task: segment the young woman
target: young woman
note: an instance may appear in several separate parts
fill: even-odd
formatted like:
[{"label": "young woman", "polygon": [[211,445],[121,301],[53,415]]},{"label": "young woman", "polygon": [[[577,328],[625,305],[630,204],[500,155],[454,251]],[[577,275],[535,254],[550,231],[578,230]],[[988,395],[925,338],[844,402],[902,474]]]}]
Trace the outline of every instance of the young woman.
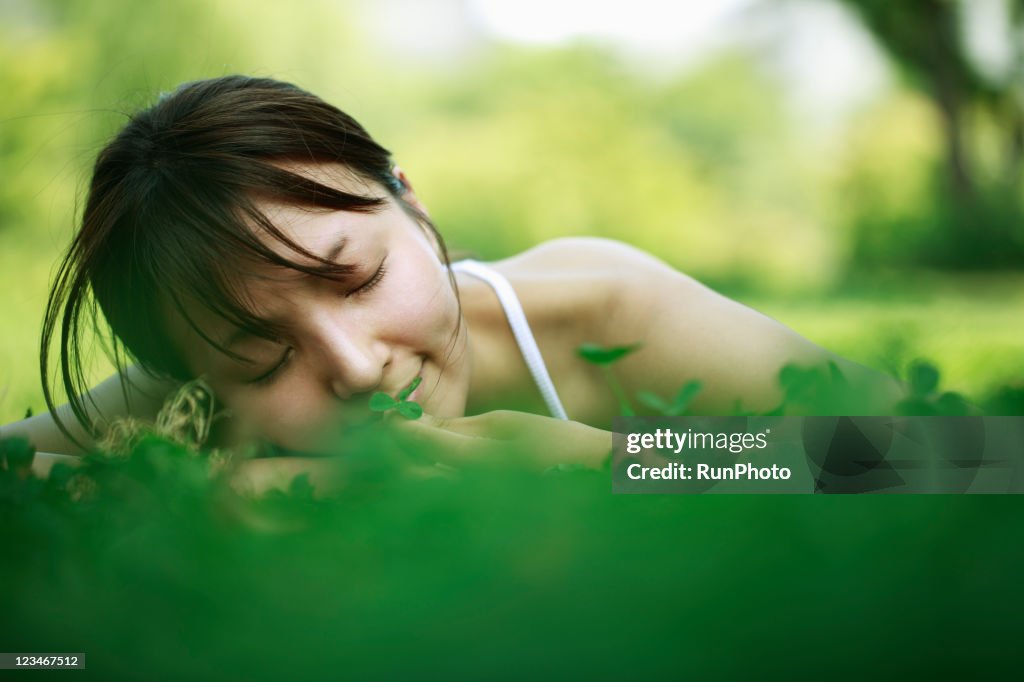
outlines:
[{"label": "young woman", "polygon": [[[670,396],[691,379],[704,385],[693,407],[703,413],[774,408],[781,398],[776,376],[786,363],[814,364],[834,359],[852,376],[873,380],[865,369],[837,359],[777,322],[715,293],[652,256],[620,242],[583,238],[553,240],[497,263],[449,262],[444,242],[404,173],[357,122],[333,106],[292,85],[268,79],[230,76],[185,84],[133,118],[97,157],[79,232],[59,271],[46,313],[41,357],[44,385],[49,379],[48,348],[59,344],[61,383],[71,402],[58,408],[46,387],[48,412],[4,428],[5,433],[26,435],[42,452],[79,454],[91,445],[106,421],[127,414],[151,419],[167,395],[183,382],[202,376],[227,414],[219,437],[223,445],[261,439],[298,453],[321,448],[321,435],[377,390],[395,395],[419,376],[421,383],[410,398],[423,406],[426,418],[403,425],[457,462],[477,456],[491,440],[539,439],[538,466],[569,461],[597,464],[609,452],[611,419],[619,407],[600,369],[580,359],[576,348],[585,343],[613,346],[641,344],[615,368],[629,396],[643,389]],[[96,323],[96,308],[112,331],[108,340],[120,373],[90,390],[84,383],[79,353]],[[252,463],[251,469],[301,471],[313,461],[297,457]]]}]

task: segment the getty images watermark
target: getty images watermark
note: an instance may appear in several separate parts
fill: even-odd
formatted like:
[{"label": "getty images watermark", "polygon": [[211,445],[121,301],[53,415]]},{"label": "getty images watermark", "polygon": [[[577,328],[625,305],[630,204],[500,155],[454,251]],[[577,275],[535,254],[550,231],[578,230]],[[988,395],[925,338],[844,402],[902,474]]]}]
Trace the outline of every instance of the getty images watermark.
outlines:
[{"label": "getty images watermark", "polygon": [[612,470],[613,492],[626,494],[724,492],[728,493],[1024,493],[1024,417],[749,417],[623,417],[615,419]]}]

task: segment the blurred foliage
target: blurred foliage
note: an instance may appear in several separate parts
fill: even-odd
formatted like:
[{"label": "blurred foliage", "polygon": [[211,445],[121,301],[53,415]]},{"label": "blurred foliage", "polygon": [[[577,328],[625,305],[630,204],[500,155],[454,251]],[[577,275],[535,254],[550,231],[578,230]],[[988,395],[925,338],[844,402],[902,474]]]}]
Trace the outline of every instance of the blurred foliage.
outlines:
[{"label": "blurred foliage", "polygon": [[[948,188],[947,130],[938,114],[927,59],[900,47],[907,40],[918,52],[930,25],[911,20],[955,2],[850,3],[906,78],[821,141],[794,112],[780,81],[753,49],[718,52],[684,70],[646,70],[603,46],[583,41],[559,47],[523,47],[479,39],[449,61],[423,60],[374,41],[373,3],[310,1],[298,12],[284,5],[236,0],[73,3],[58,0],[10,0],[0,5],[0,178],[0,275],[5,333],[0,336],[0,423],[40,408],[35,347],[50,271],[67,242],[96,151],[132,112],[182,81],[242,71],[294,81],[353,114],[396,155],[454,251],[499,259],[557,235],[588,234],[623,239],[728,293],[783,312],[775,316],[813,340],[867,363],[883,335],[873,320],[898,316],[889,299],[902,300],[909,275],[891,281],[890,289],[848,299],[843,333],[834,336],[833,304],[821,298],[815,313],[796,300],[849,286],[881,266],[937,265],[986,269],[1019,265],[1024,242],[1020,186],[996,171],[1013,164],[1011,80],[1002,83],[965,76],[959,124],[972,165],[973,203],[965,207]],[[929,319],[900,304],[905,342],[942,364],[960,389],[981,393],[1021,373],[1019,324],[1007,310],[1019,301],[1019,278],[1008,276],[973,304],[953,279],[927,300]],[[987,329],[992,341],[978,337],[945,348],[947,329]],[[964,69],[973,68],[957,41],[940,44]],[[96,379],[109,373],[110,365],[97,357]],[[399,2],[387,21],[402,22]]]},{"label": "blurred foliage", "polygon": [[594,47],[580,45],[558,50],[541,51],[506,48],[479,61],[469,74],[457,74],[439,88],[440,107],[423,113],[422,134],[396,145],[402,161],[421,179],[422,192],[449,239],[486,257],[503,256],[559,234],[590,234],[624,239],[695,275],[739,274],[750,280],[780,279],[805,285],[828,281],[835,262],[826,238],[816,234],[813,187],[804,182],[808,170],[784,123],[782,93],[747,55],[725,55],[696,73],[657,82],[629,72],[606,53]]},{"label": "blurred foliage", "polygon": [[[926,97],[934,120],[930,136],[937,155],[923,164],[922,185],[899,212],[888,214],[862,210],[854,221],[859,237],[856,256],[865,263],[921,264],[975,269],[1024,265],[1024,51],[1024,0],[987,3],[989,10],[1002,6],[1005,12],[1004,23],[985,36],[985,41],[1004,41],[1008,57],[997,68],[987,67],[971,51],[968,39],[971,7],[966,0],[908,0],[900,3],[883,0],[839,0],[859,17],[909,86]],[[858,201],[870,200],[873,193],[862,185]],[[911,131],[909,125],[894,127],[894,132]],[[881,176],[875,176],[874,183],[884,182]]]},{"label": "blurred foliage", "polygon": [[[500,467],[485,461],[433,479],[407,475],[403,446],[384,431],[362,429],[346,439],[347,486],[335,494],[321,495],[300,475],[287,489],[256,497],[238,494],[226,481],[232,466],[165,437],[141,437],[127,453],[89,455],[80,468],[56,465],[45,481],[27,474],[34,451],[24,440],[0,440],[0,540],[7,549],[0,559],[0,637],[13,652],[54,648],[87,653],[82,679],[299,680],[332,677],[407,679],[677,679],[681,659],[691,675],[714,679],[814,675],[826,668],[839,680],[881,670],[901,678],[933,670],[974,677],[1013,663],[1021,561],[1011,496],[872,496],[829,501],[821,496],[611,495],[608,472],[559,467],[537,475],[509,463],[528,459],[513,453]],[[824,414],[857,401],[829,369],[791,367],[781,375],[790,409]],[[914,399],[946,414],[936,369],[917,364]],[[831,672],[848,655],[851,634],[867,628],[874,643]],[[1018,391],[1014,408],[1024,414]]]}]

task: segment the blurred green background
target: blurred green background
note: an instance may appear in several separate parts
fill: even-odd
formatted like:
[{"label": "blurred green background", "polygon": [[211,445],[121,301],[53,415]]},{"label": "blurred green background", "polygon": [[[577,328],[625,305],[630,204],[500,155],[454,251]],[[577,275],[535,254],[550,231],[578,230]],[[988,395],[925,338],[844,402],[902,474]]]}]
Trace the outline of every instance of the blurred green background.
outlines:
[{"label": "blurred green background", "polygon": [[[980,399],[998,385],[1020,383],[1024,374],[1024,6],[1022,0],[947,1],[729,0],[701,3],[587,4],[461,0],[311,1],[295,4],[234,0],[74,3],[57,0],[10,0],[0,3],[0,307],[0,424],[42,407],[36,345],[49,277],[74,228],[91,161],[129,113],[185,80],[241,72],[293,81],[353,114],[397,157],[452,248],[496,259],[558,235],[598,235],[625,240],[779,320],[823,346],[867,364],[898,369],[912,357],[926,357],[942,367],[945,386]],[[110,370],[101,360],[96,377]]]}]

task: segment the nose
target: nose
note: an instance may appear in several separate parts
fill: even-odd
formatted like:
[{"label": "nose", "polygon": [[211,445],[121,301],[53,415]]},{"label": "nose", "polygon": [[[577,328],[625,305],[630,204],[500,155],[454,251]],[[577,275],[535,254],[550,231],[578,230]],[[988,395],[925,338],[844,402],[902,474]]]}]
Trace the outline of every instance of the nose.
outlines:
[{"label": "nose", "polygon": [[336,325],[324,329],[320,342],[320,356],[324,375],[332,393],[342,400],[347,400],[358,394],[369,393],[381,385],[385,369],[390,362],[386,347],[380,343],[368,332],[344,329]]}]

